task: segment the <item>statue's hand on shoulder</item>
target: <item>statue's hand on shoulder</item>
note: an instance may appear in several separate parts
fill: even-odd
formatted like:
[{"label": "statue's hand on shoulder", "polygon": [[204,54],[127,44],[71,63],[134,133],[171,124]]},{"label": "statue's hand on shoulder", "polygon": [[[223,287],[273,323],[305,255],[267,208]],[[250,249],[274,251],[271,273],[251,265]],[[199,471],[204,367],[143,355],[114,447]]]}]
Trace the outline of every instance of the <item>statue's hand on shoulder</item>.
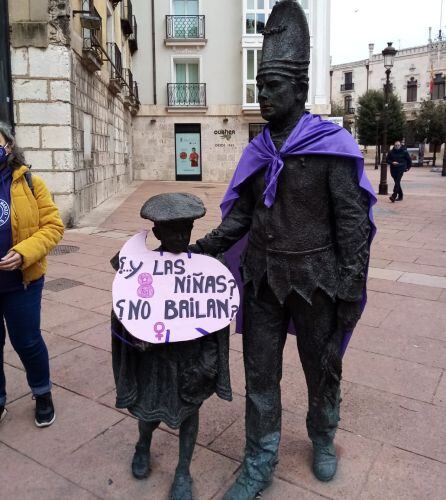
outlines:
[{"label": "statue's hand on shoulder", "polygon": [[338,330],[344,332],[351,332],[355,327],[361,316],[361,301],[357,301],[353,302],[338,299],[337,304],[337,316]]}]

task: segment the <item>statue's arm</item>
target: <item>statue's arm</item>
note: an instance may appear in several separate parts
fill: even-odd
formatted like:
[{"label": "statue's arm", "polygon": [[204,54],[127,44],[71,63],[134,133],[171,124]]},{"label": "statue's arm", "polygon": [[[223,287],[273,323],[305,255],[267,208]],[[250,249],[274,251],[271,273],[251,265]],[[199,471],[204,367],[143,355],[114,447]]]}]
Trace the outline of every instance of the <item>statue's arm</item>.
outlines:
[{"label": "statue's arm", "polygon": [[337,296],[341,301],[356,302],[361,300],[366,278],[366,272],[370,254],[369,241],[371,225],[368,215],[369,209],[369,199],[367,193],[359,187],[357,169],[353,161],[348,159],[340,158],[333,161],[329,168],[329,185],[334,211],[334,218],[340,281]]},{"label": "statue's arm", "polygon": [[249,231],[252,219],[252,215],[255,204],[253,193],[250,185],[244,185],[240,192],[240,196],[236,201],[231,211],[218,227],[209,233],[203,238],[198,240],[195,245],[190,245],[190,251],[198,253],[203,253],[215,256],[226,251]]}]

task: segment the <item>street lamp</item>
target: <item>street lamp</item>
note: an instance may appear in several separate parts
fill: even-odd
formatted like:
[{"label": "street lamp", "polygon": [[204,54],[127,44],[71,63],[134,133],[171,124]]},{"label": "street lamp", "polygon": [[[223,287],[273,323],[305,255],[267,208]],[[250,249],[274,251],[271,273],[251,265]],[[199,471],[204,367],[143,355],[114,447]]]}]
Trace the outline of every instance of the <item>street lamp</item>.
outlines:
[{"label": "street lamp", "polygon": [[386,82],[384,87],[385,99],[385,104],[383,126],[383,145],[380,182],[379,187],[379,195],[388,195],[387,172],[387,141],[389,94],[390,92],[390,78],[391,70],[394,64],[394,60],[397,50],[392,46],[392,42],[388,42],[388,45],[382,52],[384,60],[384,66],[386,69]]}]

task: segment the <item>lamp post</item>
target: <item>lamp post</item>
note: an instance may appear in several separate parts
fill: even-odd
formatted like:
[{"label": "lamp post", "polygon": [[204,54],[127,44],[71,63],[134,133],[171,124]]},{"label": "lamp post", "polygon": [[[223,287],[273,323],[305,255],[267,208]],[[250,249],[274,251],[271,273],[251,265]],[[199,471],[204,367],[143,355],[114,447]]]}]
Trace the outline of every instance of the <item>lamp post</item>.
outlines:
[{"label": "lamp post", "polygon": [[385,106],[383,120],[383,136],[381,170],[379,189],[379,195],[388,195],[387,172],[387,143],[388,121],[388,111],[390,87],[390,78],[391,70],[394,64],[394,60],[397,50],[392,46],[392,42],[388,42],[388,45],[382,52],[384,60],[384,66],[386,69],[386,81],[384,89],[385,97]]}]

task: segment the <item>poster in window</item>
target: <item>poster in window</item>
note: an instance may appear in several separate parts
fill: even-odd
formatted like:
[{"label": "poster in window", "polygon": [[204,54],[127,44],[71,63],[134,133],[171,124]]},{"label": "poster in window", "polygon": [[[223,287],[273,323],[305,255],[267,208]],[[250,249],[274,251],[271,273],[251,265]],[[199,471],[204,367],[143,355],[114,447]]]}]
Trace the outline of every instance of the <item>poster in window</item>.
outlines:
[{"label": "poster in window", "polygon": [[176,163],[177,175],[196,176],[201,175],[201,162],[200,133],[176,133]]}]

